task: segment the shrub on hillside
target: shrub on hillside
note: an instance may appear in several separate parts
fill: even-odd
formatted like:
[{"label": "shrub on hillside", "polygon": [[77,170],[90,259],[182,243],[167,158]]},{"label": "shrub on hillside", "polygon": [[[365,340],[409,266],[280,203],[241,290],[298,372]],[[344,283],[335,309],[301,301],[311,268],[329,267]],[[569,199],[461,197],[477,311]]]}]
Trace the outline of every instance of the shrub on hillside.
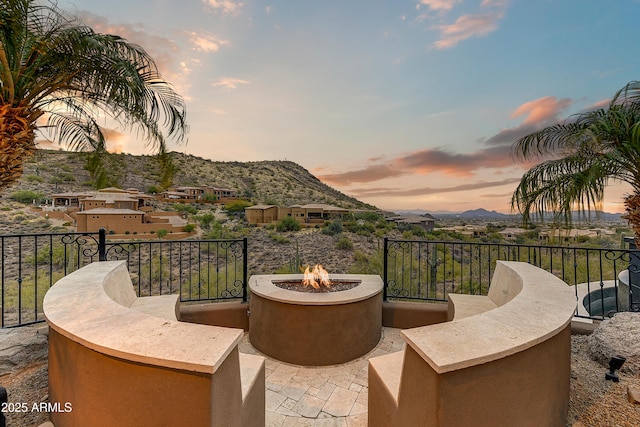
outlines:
[{"label": "shrub on hillside", "polygon": [[343,235],[338,239],[336,243],[336,247],[337,249],[346,250],[352,250],[354,247],[353,243],[348,237]]},{"label": "shrub on hillside", "polygon": [[327,226],[322,229],[322,233],[325,234],[330,235],[334,235],[342,233],[343,229],[342,225],[342,221],[339,219],[337,219],[332,222],[330,222]]},{"label": "shrub on hillside", "polygon": [[36,203],[40,203],[44,197],[42,193],[29,190],[19,190],[21,191],[16,191],[10,194],[9,197],[10,199],[26,204]]},{"label": "shrub on hillside", "polygon": [[276,229],[281,232],[292,231],[297,231],[301,228],[299,223],[292,217],[285,217],[277,223]]},{"label": "shrub on hillside", "polygon": [[235,200],[225,204],[225,210],[229,213],[240,213],[244,212],[245,208],[253,205],[252,204],[252,203],[245,200]]}]

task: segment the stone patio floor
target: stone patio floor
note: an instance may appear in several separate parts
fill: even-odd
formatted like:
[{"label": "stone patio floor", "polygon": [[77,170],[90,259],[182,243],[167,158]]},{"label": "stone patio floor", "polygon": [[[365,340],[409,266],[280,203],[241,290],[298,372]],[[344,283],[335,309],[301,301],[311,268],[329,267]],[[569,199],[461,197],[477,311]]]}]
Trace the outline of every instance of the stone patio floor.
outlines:
[{"label": "stone patio floor", "polygon": [[[400,335],[400,329],[383,328],[381,340],[371,352],[360,358],[345,364],[316,367],[292,365],[265,356],[266,398],[266,427],[306,426],[311,427],[367,427],[368,375],[368,358],[388,354],[402,350],[405,342]],[[254,349],[249,342],[247,333],[239,345],[239,352],[264,355]]]}]

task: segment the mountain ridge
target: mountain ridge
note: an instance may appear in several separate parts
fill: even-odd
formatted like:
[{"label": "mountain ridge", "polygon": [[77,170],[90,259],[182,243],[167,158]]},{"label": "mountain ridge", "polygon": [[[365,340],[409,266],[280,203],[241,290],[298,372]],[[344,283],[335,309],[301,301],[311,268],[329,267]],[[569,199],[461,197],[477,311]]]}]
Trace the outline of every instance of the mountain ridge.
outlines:
[{"label": "mountain ridge", "polygon": [[[289,161],[222,162],[182,153],[169,152],[175,168],[173,186],[216,186],[234,189],[240,197],[259,203],[287,206],[295,204],[322,203],[330,204],[350,209],[376,209],[376,207],[357,200],[324,183],[299,164]],[[2,196],[6,196],[15,191],[22,190],[39,191],[46,195],[71,191],[93,190],[90,173],[85,169],[86,157],[85,153],[49,150],[38,150],[34,156],[25,163],[23,175],[17,183],[3,192]],[[160,185],[160,169],[158,158],[150,155],[110,154],[105,160],[106,167],[113,182],[108,186],[116,186],[124,189],[134,188],[144,192]]]}]

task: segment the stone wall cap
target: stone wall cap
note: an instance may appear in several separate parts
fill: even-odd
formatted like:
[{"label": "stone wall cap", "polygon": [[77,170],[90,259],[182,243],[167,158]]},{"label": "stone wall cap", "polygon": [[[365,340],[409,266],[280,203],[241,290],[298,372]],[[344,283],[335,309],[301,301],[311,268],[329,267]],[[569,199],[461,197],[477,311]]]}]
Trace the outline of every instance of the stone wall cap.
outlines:
[{"label": "stone wall cap", "polygon": [[90,264],[60,279],[45,295],[43,306],[45,317],[50,327],[67,338],[95,351],[111,356],[140,363],[209,374],[213,374],[237,345],[243,335],[243,330],[173,321],[135,311],[116,302],[107,295],[103,287],[106,282],[112,280],[130,280],[125,261],[107,261]]},{"label": "stone wall cap", "polygon": [[[522,289],[515,297],[505,304],[489,311],[459,320],[405,330],[401,332],[407,343],[439,374],[461,369],[497,360],[514,354],[536,345],[554,336],[570,323],[576,308],[576,298],[570,286],[552,274],[527,263],[517,262],[497,261],[496,272],[511,270],[522,282]],[[491,286],[500,286],[493,282]]]}]

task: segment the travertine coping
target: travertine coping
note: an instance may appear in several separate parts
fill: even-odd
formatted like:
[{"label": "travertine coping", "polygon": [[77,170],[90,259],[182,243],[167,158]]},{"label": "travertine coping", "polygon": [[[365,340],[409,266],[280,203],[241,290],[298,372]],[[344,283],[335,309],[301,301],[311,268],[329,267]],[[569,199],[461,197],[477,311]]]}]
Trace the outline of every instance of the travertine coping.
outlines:
[{"label": "travertine coping", "polygon": [[278,274],[276,275],[254,275],[250,277],[249,285],[251,292],[259,295],[267,299],[284,303],[303,305],[325,305],[346,304],[361,301],[382,292],[383,283],[379,275],[330,274],[330,278],[335,281],[346,280],[359,280],[362,282],[353,288],[346,290],[334,292],[313,293],[309,292],[300,292],[279,288],[271,281],[297,281],[302,280],[303,275],[299,274]]},{"label": "travertine coping", "polygon": [[120,299],[121,295],[114,293],[118,283],[131,284],[125,261],[109,261],[92,263],[59,280],[46,294],[43,303],[43,310],[50,327],[69,339],[103,354],[140,363],[211,374],[218,369],[243,336],[243,330],[171,321],[133,310],[117,302],[113,298]]},{"label": "travertine coping", "polygon": [[534,346],[555,335],[570,323],[576,308],[576,298],[572,288],[555,276],[530,264],[518,262],[498,261],[491,286],[499,287],[519,281],[521,288],[519,293],[503,305],[480,314],[454,321],[428,326],[405,330],[401,332],[408,344],[438,373],[444,373],[493,361],[517,353]]}]

